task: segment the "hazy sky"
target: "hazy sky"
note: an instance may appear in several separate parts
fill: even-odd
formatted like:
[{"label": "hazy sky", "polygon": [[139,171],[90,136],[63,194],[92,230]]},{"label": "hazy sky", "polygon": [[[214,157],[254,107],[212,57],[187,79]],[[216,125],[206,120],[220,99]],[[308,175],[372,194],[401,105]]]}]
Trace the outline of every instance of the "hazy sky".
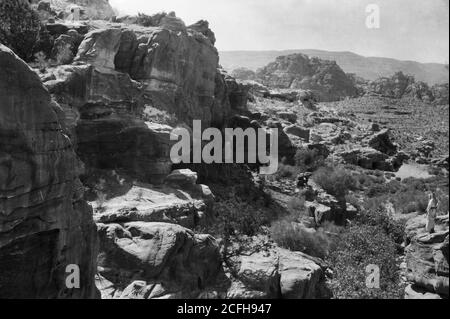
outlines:
[{"label": "hazy sky", "polygon": [[[296,49],[320,49],[336,51],[350,51],[367,56],[379,56],[424,62],[449,63],[449,0],[109,0],[112,6],[122,13],[133,14],[140,12],[150,14],[162,11],[173,11],[189,25],[203,18],[209,21],[211,29],[215,32],[217,40],[216,46],[220,50],[273,50]],[[367,15],[366,10],[367,4],[378,4],[380,9],[380,29],[368,29],[365,23]]]}]

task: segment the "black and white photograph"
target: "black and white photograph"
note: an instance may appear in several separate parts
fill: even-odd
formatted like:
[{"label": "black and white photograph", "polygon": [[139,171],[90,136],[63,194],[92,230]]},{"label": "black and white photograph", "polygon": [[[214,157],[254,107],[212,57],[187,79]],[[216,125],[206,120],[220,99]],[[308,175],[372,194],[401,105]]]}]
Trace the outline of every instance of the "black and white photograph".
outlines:
[{"label": "black and white photograph", "polygon": [[[449,299],[449,0],[0,0],[0,300],[59,299],[138,299],[173,316],[279,318],[282,311],[313,303],[320,310],[322,301],[359,300]],[[317,300],[298,303],[296,299]]]}]

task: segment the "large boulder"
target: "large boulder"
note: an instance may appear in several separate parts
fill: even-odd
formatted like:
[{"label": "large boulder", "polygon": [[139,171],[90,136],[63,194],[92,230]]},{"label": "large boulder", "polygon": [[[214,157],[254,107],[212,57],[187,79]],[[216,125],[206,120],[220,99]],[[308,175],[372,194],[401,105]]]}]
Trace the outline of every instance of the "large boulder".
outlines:
[{"label": "large boulder", "polygon": [[346,164],[350,164],[359,166],[363,168],[371,170],[394,171],[394,166],[392,165],[391,158],[386,154],[376,150],[372,148],[356,148],[351,150],[339,152],[335,154],[341,158]]},{"label": "large boulder", "polygon": [[[100,250],[98,264],[100,277],[98,281],[98,285],[104,298],[128,298],[132,291],[140,290],[143,298],[160,297],[164,295],[175,294],[189,298],[195,297],[215,282],[217,276],[221,268],[221,260],[218,246],[214,238],[208,235],[198,235],[189,230],[178,225],[161,223],[135,222],[130,222],[123,224],[99,224]],[[145,287],[152,286],[150,291],[157,285],[159,293],[151,294],[141,290]],[[110,285],[104,284],[105,279]]]},{"label": "large boulder", "polygon": [[321,289],[320,284],[324,279],[324,275],[320,266],[305,255],[301,253],[288,251],[283,249],[279,249],[279,262],[280,284],[280,292],[283,299],[312,299],[320,297]]},{"label": "large boulder", "polygon": [[[0,161],[0,298],[91,298],[97,295],[94,283],[97,244],[96,239],[96,228],[92,218],[92,210],[83,199],[83,188],[78,178],[81,171],[81,166],[76,156],[71,142],[62,130],[56,110],[57,106],[52,102],[49,94],[37,75],[9,49],[0,44]],[[81,275],[79,289],[69,289],[66,285],[66,268],[70,265],[78,265]]]},{"label": "large boulder", "polygon": [[388,155],[394,155],[397,151],[397,145],[394,144],[391,140],[390,132],[388,129],[384,129],[370,137],[368,141],[368,145],[374,149]]},{"label": "large boulder", "polygon": [[326,267],[322,261],[306,255],[300,252],[294,252],[283,249],[275,245],[267,243],[261,245],[261,238],[256,237],[247,239],[252,241],[241,249],[240,253],[236,254],[236,242],[227,252],[227,263],[230,283],[227,292],[227,298],[237,299],[270,298],[297,299],[306,299],[325,298],[330,296],[325,286],[325,277],[324,272]]}]

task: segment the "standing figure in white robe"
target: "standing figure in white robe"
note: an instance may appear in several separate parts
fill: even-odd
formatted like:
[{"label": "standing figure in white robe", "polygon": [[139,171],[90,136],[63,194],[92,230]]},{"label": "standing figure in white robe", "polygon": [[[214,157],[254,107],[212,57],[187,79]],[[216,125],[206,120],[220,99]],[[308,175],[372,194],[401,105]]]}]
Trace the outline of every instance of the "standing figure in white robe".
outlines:
[{"label": "standing figure in white robe", "polygon": [[435,221],[437,216],[437,212],[438,202],[436,195],[433,191],[432,193],[429,194],[429,202],[427,208],[427,216],[426,231],[431,234],[435,232]]}]

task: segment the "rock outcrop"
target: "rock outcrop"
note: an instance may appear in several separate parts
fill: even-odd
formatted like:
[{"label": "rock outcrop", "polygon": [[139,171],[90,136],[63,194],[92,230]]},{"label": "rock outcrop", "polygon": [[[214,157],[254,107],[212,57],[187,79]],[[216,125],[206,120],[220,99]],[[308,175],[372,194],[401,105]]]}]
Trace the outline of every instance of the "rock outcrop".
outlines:
[{"label": "rock outcrop", "polygon": [[218,246],[214,238],[208,235],[198,235],[187,229],[174,224],[139,222],[131,222],[122,224],[99,224],[100,249],[99,260],[99,274],[97,282],[103,298],[151,299],[160,298],[193,298],[214,282],[221,268],[221,258]]},{"label": "rock outcrop", "polygon": [[448,83],[444,84],[436,84],[431,87],[426,83],[421,81],[416,81],[413,76],[406,75],[402,72],[397,72],[391,77],[384,77],[368,83],[364,86],[363,90],[367,94],[376,94],[384,97],[395,98],[395,99],[406,98],[417,100],[438,105],[448,105],[448,100],[449,92]]},{"label": "rock outcrop", "polygon": [[[213,126],[222,127],[232,112],[246,110],[248,89],[218,68],[218,54],[215,48],[213,35],[204,20],[189,27],[160,24],[156,27],[101,22],[97,21],[90,26],[92,31],[84,35],[73,63],[48,69],[42,76],[49,91],[61,106],[66,115],[65,125],[81,159],[88,166],[103,169],[124,169],[145,181],[159,182],[171,171],[170,148],[174,143],[170,140],[172,125],[192,126],[192,119],[201,120],[203,127]],[[152,115],[152,109],[167,114],[168,122]],[[75,31],[60,28],[61,35],[53,31],[58,39]],[[175,15],[164,15],[169,18],[174,19]]]},{"label": "rock outcrop", "polygon": [[[229,282],[230,282],[226,297],[233,299],[252,299],[271,298],[294,299],[309,299],[326,298],[330,296],[325,284],[325,271],[327,267],[322,261],[299,252],[288,251],[266,242],[262,238],[256,237],[254,238],[247,238],[247,242],[240,247],[230,246],[226,253],[225,261]],[[242,252],[236,255],[235,251]]]},{"label": "rock outcrop", "polygon": [[[52,101],[48,92],[34,72],[10,50],[0,44],[0,255],[0,298],[91,298],[97,295],[94,283],[97,247],[96,236],[96,228],[92,218],[92,210],[83,199],[83,188],[78,177],[82,170],[82,166],[74,152],[71,141],[64,132],[58,118],[59,106]],[[80,289],[70,289],[66,287],[67,265],[78,265],[80,272]]]},{"label": "rock outcrop", "polygon": [[275,61],[269,64],[257,72],[257,76],[263,84],[273,88],[311,90],[321,102],[339,100],[346,97],[356,96],[357,90],[352,81],[334,61],[328,61],[315,58],[311,58],[302,54],[294,54],[292,55],[278,57]]},{"label": "rock outcrop", "polygon": [[406,230],[407,234],[407,239],[409,244],[406,249],[406,265],[407,271],[406,275],[408,280],[411,284],[406,288],[406,293],[405,298],[410,299],[448,299],[449,293],[449,216],[438,216],[434,235],[425,232],[426,216],[420,216],[408,221]]}]

